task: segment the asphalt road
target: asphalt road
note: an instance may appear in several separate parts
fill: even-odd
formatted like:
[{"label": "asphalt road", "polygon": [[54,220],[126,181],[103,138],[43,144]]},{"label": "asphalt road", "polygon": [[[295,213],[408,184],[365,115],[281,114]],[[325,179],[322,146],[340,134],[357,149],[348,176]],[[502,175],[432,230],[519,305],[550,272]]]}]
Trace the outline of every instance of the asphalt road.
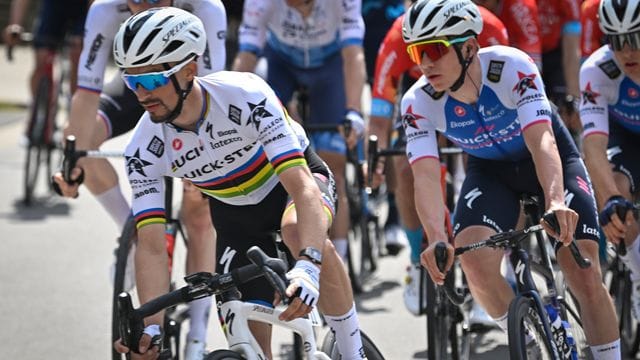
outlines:
[{"label": "asphalt road", "polygon": [[[68,200],[50,196],[43,182],[38,186],[36,205],[26,208],[22,203],[22,172],[24,149],[20,145],[25,110],[7,110],[5,105],[0,111],[0,226],[3,249],[0,253],[0,339],[4,339],[0,351],[0,359],[108,359],[110,338],[110,309],[111,290],[108,276],[118,228],[85,188],[78,199]],[[426,322],[424,317],[414,317],[405,310],[402,300],[402,281],[408,260],[408,254],[404,250],[397,258],[382,258],[379,271],[366,282],[366,293],[356,299],[362,328],[376,343],[387,359],[403,359],[426,358]],[[29,52],[23,51],[15,55],[20,60],[9,67],[1,58],[0,69],[4,84],[0,94],[0,102],[27,104],[26,81],[30,67]],[[472,359],[507,359],[506,336],[495,330],[482,336],[474,336]],[[274,331],[274,353],[281,359],[286,359],[291,337],[288,333]],[[214,315],[210,320],[208,349],[224,347],[224,339]],[[121,149],[126,141],[126,136],[104,145],[109,149]],[[116,160],[116,169],[123,170],[122,162]]]}]

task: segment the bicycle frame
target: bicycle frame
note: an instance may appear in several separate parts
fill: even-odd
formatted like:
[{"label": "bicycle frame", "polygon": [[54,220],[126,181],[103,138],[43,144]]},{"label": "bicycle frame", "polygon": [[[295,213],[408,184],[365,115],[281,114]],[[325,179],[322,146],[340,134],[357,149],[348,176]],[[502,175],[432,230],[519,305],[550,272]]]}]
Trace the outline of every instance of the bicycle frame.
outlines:
[{"label": "bicycle frame", "polygon": [[301,336],[304,344],[305,358],[309,360],[330,360],[329,356],[318,349],[313,326],[322,326],[314,310],[308,318],[298,318],[291,321],[283,321],[278,318],[283,311],[258,304],[243,302],[239,300],[230,300],[219,305],[219,309],[221,317],[224,321],[224,332],[229,345],[229,349],[242,355],[248,360],[257,360],[266,359],[266,357],[249,329],[248,321],[252,320],[270,324],[285,328],[295,332]]}]

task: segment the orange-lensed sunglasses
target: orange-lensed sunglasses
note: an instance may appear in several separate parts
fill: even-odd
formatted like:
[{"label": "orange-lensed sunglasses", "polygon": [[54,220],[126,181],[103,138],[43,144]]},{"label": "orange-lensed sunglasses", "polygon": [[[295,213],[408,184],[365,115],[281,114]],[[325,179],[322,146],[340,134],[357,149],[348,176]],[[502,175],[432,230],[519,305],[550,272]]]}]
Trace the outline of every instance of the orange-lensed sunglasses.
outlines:
[{"label": "orange-lensed sunglasses", "polygon": [[423,56],[426,55],[433,63],[448,53],[452,44],[464,42],[473,36],[468,36],[451,40],[439,39],[429,40],[413,43],[407,46],[407,51],[412,61],[420,66]]}]

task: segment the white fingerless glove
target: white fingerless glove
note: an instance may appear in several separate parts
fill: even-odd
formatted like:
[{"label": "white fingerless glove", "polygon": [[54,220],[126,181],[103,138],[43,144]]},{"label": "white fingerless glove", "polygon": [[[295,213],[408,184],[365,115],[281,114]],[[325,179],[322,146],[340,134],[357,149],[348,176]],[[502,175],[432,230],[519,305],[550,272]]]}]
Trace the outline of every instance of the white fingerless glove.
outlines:
[{"label": "white fingerless glove", "polygon": [[299,298],[307,305],[312,307],[316,305],[319,297],[319,283],[320,269],[310,261],[304,260],[298,260],[293,268],[286,275],[287,279],[293,284],[297,284],[299,287],[296,293]]},{"label": "white fingerless glove", "polygon": [[362,114],[355,110],[347,110],[345,116],[345,120],[349,121],[351,122],[351,126],[356,133],[357,136],[360,137],[364,134],[365,128],[364,120]]}]

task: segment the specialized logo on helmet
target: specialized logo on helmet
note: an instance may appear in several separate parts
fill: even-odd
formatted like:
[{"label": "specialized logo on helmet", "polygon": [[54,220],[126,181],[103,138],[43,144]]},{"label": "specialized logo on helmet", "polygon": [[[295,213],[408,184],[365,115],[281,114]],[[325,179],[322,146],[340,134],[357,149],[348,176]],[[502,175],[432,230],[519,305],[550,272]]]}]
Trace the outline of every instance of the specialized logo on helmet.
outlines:
[{"label": "specialized logo on helmet", "polygon": [[418,114],[413,113],[412,106],[413,105],[409,105],[409,106],[406,111],[406,112],[402,117],[402,124],[404,129],[407,129],[407,127],[411,127],[417,129],[419,129],[415,120],[424,119],[424,117]]},{"label": "specialized logo on helmet", "polygon": [[529,89],[538,90],[536,85],[534,81],[537,75],[535,74],[525,74],[518,71],[518,76],[519,80],[512,90],[518,93],[519,96],[521,96]]},{"label": "specialized logo on helmet", "polygon": [[128,172],[128,176],[135,172],[142,175],[146,177],[147,176],[144,171],[144,167],[152,165],[152,163],[142,159],[140,156],[140,151],[141,150],[137,149],[134,155],[130,157],[131,156],[125,156],[126,164]]},{"label": "specialized logo on helmet", "polygon": [[461,2],[459,2],[445,11],[443,15],[445,19],[446,18],[447,19],[457,12],[459,10],[465,6],[465,3]]},{"label": "specialized logo on helmet", "polygon": [[173,37],[178,33],[186,26],[191,23],[193,19],[186,19],[177,24],[164,35],[162,39],[166,45],[170,40]]},{"label": "specialized logo on helmet", "polygon": [[251,113],[247,122],[245,125],[254,124],[257,130],[259,130],[260,124],[263,119],[273,115],[265,109],[266,102],[266,98],[257,104],[248,103]]},{"label": "specialized logo on helmet", "polygon": [[582,91],[582,105],[586,105],[587,103],[596,104],[596,98],[600,96],[600,94],[592,90],[590,82],[588,82],[586,86],[584,91]]}]

